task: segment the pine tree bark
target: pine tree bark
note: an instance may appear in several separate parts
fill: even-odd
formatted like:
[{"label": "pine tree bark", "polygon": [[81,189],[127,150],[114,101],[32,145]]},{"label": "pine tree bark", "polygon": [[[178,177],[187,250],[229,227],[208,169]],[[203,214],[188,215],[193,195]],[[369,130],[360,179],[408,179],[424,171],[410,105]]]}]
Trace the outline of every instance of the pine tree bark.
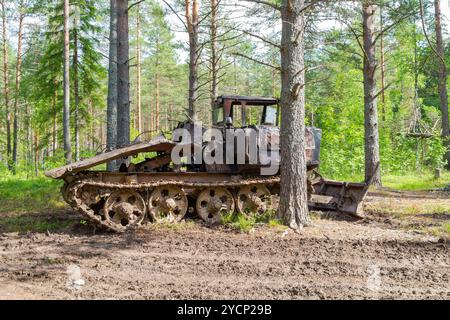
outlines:
[{"label": "pine tree bark", "polygon": [[217,22],[218,4],[217,0],[210,0],[211,10],[211,19],[210,33],[211,67],[211,80],[210,99],[211,115],[214,108],[215,100],[217,96],[218,78],[218,68],[217,45]]},{"label": "pine tree bark", "polygon": [[381,186],[381,177],[379,149],[379,130],[378,121],[377,98],[376,99],[377,92],[376,79],[375,74],[377,66],[375,45],[374,38],[375,27],[374,22],[374,18],[376,7],[371,1],[363,1],[363,36],[364,58],[363,79],[364,77],[364,107],[365,129],[365,178],[367,182],[371,181],[374,186]]},{"label": "pine tree bark", "polygon": [[159,70],[156,70],[155,81],[155,131],[157,131],[157,133],[160,129],[160,79]]},{"label": "pine tree bark", "polygon": [[160,51],[160,47],[159,38],[157,38],[156,41],[155,67],[155,104],[154,125],[154,130],[158,132],[160,128],[160,69],[160,64],[159,57],[161,53]]},{"label": "pine tree bark", "polygon": [[188,109],[189,118],[194,119],[195,117],[196,106],[198,98],[198,70],[199,48],[199,5],[198,0],[192,0],[192,9],[191,6],[190,0],[185,0],[186,19],[187,23],[189,39],[189,50],[190,54],[189,67],[189,86]]},{"label": "pine tree bark", "polygon": [[31,177],[30,176],[30,171],[32,167],[32,139],[31,120],[30,107],[28,103],[26,103],[25,108],[25,113],[26,121],[25,125],[26,131],[26,158],[27,178]]},{"label": "pine tree bark", "polygon": [[9,92],[9,72],[8,51],[7,46],[8,42],[7,27],[8,29],[6,14],[6,8],[5,1],[1,0],[0,4],[2,8],[2,37],[3,47],[2,45],[3,53],[3,67],[4,97],[6,121],[6,128],[7,150],[7,165],[9,170],[12,170],[12,165],[11,158],[12,150],[11,127],[10,101]]},{"label": "pine tree bark", "polygon": [[[384,89],[386,85],[385,82],[385,62],[384,41],[384,35],[380,35],[380,56],[381,82],[381,87],[382,91],[381,93],[382,111],[382,120],[386,122],[386,98],[385,91]],[[383,17],[383,12],[381,7],[380,10],[380,30],[383,30],[384,26]]]},{"label": "pine tree bark", "polygon": [[140,17],[140,4],[137,5],[136,24],[137,31],[136,52],[136,56],[137,60],[136,62],[137,66],[136,81],[136,114],[137,126],[138,134],[142,132],[141,98],[141,45],[140,40],[141,36]]},{"label": "pine tree bark", "polygon": [[19,5],[19,11],[20,9],[19,18],[18,40],[17,51],[16,69],[15,86],[14,116],[13,127],[13,154],[12,158],[13,166],[13,174],[16,174],[17,161],[18,155],[18,142],[19,120],[19,101],[20,93],[21,77],[22,55],[23,26],[24,19],[25,17],[23,11],[24,10],[22,0]]},{"label": "pine tree bark", "polygon": [[304,87],[305,83],[304,60],[304,30],[305,24],[303,12],[304,0],[283,0],[281,8],[282,24],[281,57],[281,78],[282,86],[281,105],[282,115],[280,139],[281,155],[281,183],[279,211],[279,215],[290,228],[298,230],[309,224],[307,193],[307,185],[305,143],[305,94]]},{"label": "pine tree bark", "polygon": [[435,14],[435,21],[436,43],[436,51],[440,57],[438,57],[439,67],[439,77],[438,88],[440,101],[440,105],[442,117],[442,136],[444,144],[447,148],[447,152],[444,156],[444,162],[446,162],[446,166],[450,171],[450,138],[449,115],[448,96],[446,84],[447,84],[447,73],[445,61],[445,52],[442,33],[441,18],[441,11],[440,0],[434,0]]},{"label": "pine tree bark", "polygon": [[79,61],[78,50],[78,32],[75,18],[74,31],[74,51],[73,62],[74,68],[73,66],[74,75],[73,73],[74,81],[74,123],[75,145],[75,161],[80,161],[80,148],[79,117],[79,88],[78,65]]},{"label": "pine tree bark", "polygon": [[[117,102],[118,96],[117,91],[118,87],[117,70],[118,69],[117,62],[117,5],[116,0],[110,0],[110,19],[109,52],[108,88],[107,105],[107,149],[112,150],[116,148],[117,144]],[[116,167],[114,161],[107,163],[107,171],[114,171]]]},{"label": "pine tree bark", "polygon": [[117,30],[118,44],[117,48],[118,76],[118,83],[117,90],[118,94],[117,117],[117,146],[120,147],[129,144],[130,140],[130,95],[129,91],[130,87],[129,66],[129,40],[128,11],[128,0],[117,0]]},{"label": "pine tree bark", "polygon": [[35,131],[34,136],[34,160],[35,172],[35,176],[38,176],[39,174],[39,138],[38,133],[39,132]]},{"label": "pine tree bark", "polygon": [[52,155],[54,156],[56,152],[57,146],[57,110],[58,90],[58,84],[57,80],[54,80],[55,88],[54,94],[52,100],[52,116],[53,120],[52,139]]},{"label": "pine tree bark", "polygon": [[64,148],[66,161],[68,164],[72,162],[71,135],[70,128],[70,50],[69,15],[69,0],[64,0],[64,95],[63,118],[63,126]]}]

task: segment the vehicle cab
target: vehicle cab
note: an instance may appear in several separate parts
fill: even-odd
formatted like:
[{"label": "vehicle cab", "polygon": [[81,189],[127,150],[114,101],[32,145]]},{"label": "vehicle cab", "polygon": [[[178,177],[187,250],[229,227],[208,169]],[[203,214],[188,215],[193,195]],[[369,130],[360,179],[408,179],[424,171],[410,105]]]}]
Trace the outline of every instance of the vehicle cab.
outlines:
[{"label": "vehicle cab", "polygon": [[257,126],[261,125],[268,126],[279,126],[279,100],[275,98],[270,98],[246,96],[241,96],[223,95],[216,99],[213,111],[213,126],[232,126],[238,128],[243,128],[251,126]]}]

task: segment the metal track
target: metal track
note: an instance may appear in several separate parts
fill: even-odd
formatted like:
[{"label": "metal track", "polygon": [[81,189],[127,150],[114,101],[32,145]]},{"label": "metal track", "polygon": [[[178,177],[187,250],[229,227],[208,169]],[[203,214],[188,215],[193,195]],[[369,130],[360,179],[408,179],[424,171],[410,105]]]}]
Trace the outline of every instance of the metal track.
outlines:
[{"label": "metal track", "polygon": [[[103,215],[102,200],[95,204],[86,203],[82,196],[83,194],[82,190],[86,187],[91,187],[97,189],[97,195],[90,195],[94,197],[97,196],[101,199],[105,200],[114,190],[130,190],[137,191],[142,194],[144,193],[148,195],[154,188],[164,186],[177,186],[186,189],[190,189],[201,190],[207,188],[216,187],[235,188],[248,185],[260,184],[269,185],[278,185],[280,180],[279,176],[243,178],[238,181],[223,180],[219,181],[203,182],[189,182],[181,180],[175,181],[160,181],[149,183],[113,183],[93,181],[91,176],[87,176],[79,178],[75,176],[73,181],[64,185],[62,192],[65,200],[75,209],[94,224],[116,232],[124,232],[128,228],[119,227],[104,219]],[[93,209],[96,205],[100,207]]]},{"label": "metal track", "polygon": [[[165,186],[175,186],[180,188],[189,196],[196,198],[201,191],[207,188],[219,188],[234,189],[232,193],[236,201],[237,188],[252,185],[260,185],[269,186],[269,192],[273,195],[278,195],[280,184],[280,176],[253,176],[200,173],[125,173],[85,172],[65,177],[66,183],[62,189],[64,199],[74,208],[95,224],[117,232],[126,231],[128,227],[117,226],[105,218],[103,207],[104,202],[114,191],[123,190],[138,192],[143,198],[147,207],[150,194],[155,188]],[[336,182],[310,177],[308,181],[308,206],[312,209],[342,211],[358,217],[364,217],[362,202],[367,192],[368,186],[364,184]],[[145,214],[148,216],[148,207]]]}]

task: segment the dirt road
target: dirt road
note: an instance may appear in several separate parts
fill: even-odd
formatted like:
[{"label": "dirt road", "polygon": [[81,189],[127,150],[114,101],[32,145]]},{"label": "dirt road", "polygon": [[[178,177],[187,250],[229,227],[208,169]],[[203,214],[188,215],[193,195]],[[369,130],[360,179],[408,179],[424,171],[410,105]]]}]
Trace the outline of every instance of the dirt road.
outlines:
[{"label": "dirt road", "polygon": [[[100,299],[104,298],[127,299],[176,299],[181,298],[204,299],[324,299],[425,298],[450,299],[450,244],[442,239],[404,231],[380,220],[358,220],[331,215],[314,220],[315,226],[306,228],[300,235],[279,227],[260,226],[248,233],[241,233],[226,227],[208,228],[198,223],[189,222],[177,227],[151,226],[131,234],[118,235],[106,233],[92,234],[91,227],[81,225],[56,233],[0,233],[0,299],[24,298],[29,299]],[[80,219],[75,215],[68,212],[59,214],[59,219]]]}]

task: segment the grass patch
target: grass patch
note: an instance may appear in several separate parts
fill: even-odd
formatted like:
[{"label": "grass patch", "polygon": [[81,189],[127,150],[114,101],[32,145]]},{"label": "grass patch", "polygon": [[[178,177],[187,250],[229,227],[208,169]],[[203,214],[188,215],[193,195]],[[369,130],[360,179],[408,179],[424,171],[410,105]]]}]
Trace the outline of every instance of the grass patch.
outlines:
[{"label": "grass patch", "polygon": [[438,188],[443,188],[450,184],[450,172],[443,172],[440,179],[435,179],[433,174],[429,173],[422,173],[399,175],[387,175],[382,177],[383,185],[386,187],[398,190],[406,190],[413,191],[426,190]]},{"label": "grass patch", "polygon": [[240,213],[231,213],[223,214],[221,218],[221,222],[222,224],[231,226],[234,229],[238,230],[242,232],[249,232],[258,225],[265,224],[273,228],[284,227],[281,221],[275,218],[276,211],[268,211],[263,214],[254,214],[244,215]]},{"label": "grass patch", "polygon": [[447,222],[443,224],[442,227],[443,231],[449,236],[450,236],[450,222]]},{"label": "grass patch", "polygon": [[62,220],[44,219],[38,216],[34,217],[28,216],[16,216],[12,217],[7,217],[0,219],[0,228],[6,232],[17,232],[21,233],[30,232],[38,232],[40,233],[48,231],[52,232],[61,230],[69,228],[78,223],[77,221],[71,220]]},{"label": "grass patch", "polygon": [[436,227],[424,227],[423,230],[420,230],[424,233],[426,233],[436,237],[448,238],[446,239],[450,240],[450,222],[446,222]]},{"label": "grass patch", "polygon": [[38,178],[28,179],[13,179],[15,178],[0,179],[0,213],[9,213],[40,212],[47,210],[56,210],[68,207],[67,206],[62,198],[60,190],[63,182],[42,177]]},{"label": "grass patch", "polygon": [[408,206],[408,205],[403,208],[402,211],[397,212],[395,212],[399,210],[392,210],[392,213],[397,214],[400,216],[411,216],[420,214],[423,215],[435,215],[445,214],[450,212],[450,204],[446,206],[443,204],[424,203],[422,204],[416,203]]},{"label": "grass patch", "polygon": [[[382,179],[383,187],[385,187],[397,190],[410,191],[416,191],[443,188],[450,184],[450,172],[443,170],[440,178],[435,180],[433,172],[414,172],[402,174],[382,174]],[[334,176],[324,176],[326,178],[343,181],[356,182],[360,182],[364,180],[363,175],[347,176],[341,176],[338,175]]]},{"label": "grass patch", "polygon": [[241,231],[242,232],[249,232],[255,226],[256,220],[254,217],[248,217],[241,214],[236,214],[235,217],[236,217],[234,221],[231,224],[232,227]]},{"label": "grass patch", "polygon": [[268,222],[268,226],[272,228],[278,228],[287,229],[288,227],[284,225],[282,221],[278,219],[272,219]]},{"label": "grass patch", "polygon": [[447,199],[416,199],[412,198],[410,199],[405,199],[387,198],[380,201],[367,203],[365,207],[367,212],[387,214],[397,218],[413,216],[420,216],[424,217],[438,215],[450,214],[450,201]]},{"label": "grass patch", "polygon": [[170,229],[175,231],[186,230],[192,229],[196,227],[197,224],[192,220],[182,220],[182,221],[175,223],[171,223],[163,221],[162,222],[154,223],[150,223],[146,226],[151,228],[153,228],[151,227],[166,229]]}]

